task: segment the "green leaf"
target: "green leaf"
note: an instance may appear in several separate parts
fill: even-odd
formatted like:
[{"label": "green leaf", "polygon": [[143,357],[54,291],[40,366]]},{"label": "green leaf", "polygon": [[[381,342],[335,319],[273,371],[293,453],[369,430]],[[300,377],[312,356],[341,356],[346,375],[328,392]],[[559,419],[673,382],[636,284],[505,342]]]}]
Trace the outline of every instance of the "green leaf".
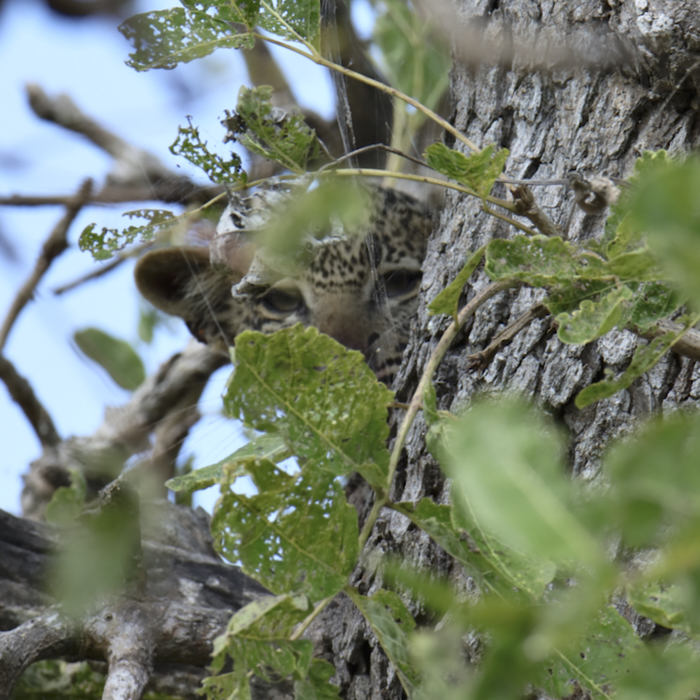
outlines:
[{"label": "green leaf", "polygon": [[575,399],[575,403],[578,408],[583,408],[595,402],[611,396],[621,390],[629,387],[633,381],[646,372],[653,368],[685,330],[676,333],[670,332],[653,340],[648,344],[641,344],[637,346],[633,358],[625,372],[616,379],[606,379],[590,385],[582,390]]},{"label": "green leaf", "polygon": [[643,652],[643,644],[632,627],[617,611],[614,607],[609,606],[595,619],[590,622],[581,636],[571,642],[570,646],[552,655],[534,681],[535,685],[543,689],[552,697],[569,697],[572,691],[571,681],[575,680],[584,688],[592,693],[593,698],[610,698],[610,686],[622,680],[635,668],[637,660],[632,658],[635,652]]},{"label": "green leaf", "polygon": [[400,681],[408,696],[412,696],[416,688],[417,680],[409,653],[407,633],[414,629],[415,623],[412,617],[401,600],[395,593],[383,590],[370,597],[361,596],[355,589],[350,588],[347,593],[360,610],[375,634],[397,673]]},{"label": "green leaf", "polygon": [[259,25],[264,29],[278,36],[295,41],[302,39],[312,46],[316,51],[320,51],[320,23],[321,19],[320,6],[320,0],[267,0],[261,3],[262,10],[259,20]]},{"label": "green leaf", "polygon": [[[451,61],[449,49],[446,43],[436,39],[439,35],[434,26],[407,4],[397,0],[386,0],[379,8],[384,10],[377,18],[373,32],[374,42],[381,52],[383,73],[391,86],[412,97],[430,109],[435,108],[448,86]],[[423,122],[426,116],[419,112],[414,116],[419,116],[418,123]]]},{"label": "green leaf", "polygon": [[535,599],[539,598],[556,573],[556,567],[549,561],[542,562],[525,556],[493,537],[488,536],[470,519],[465,520],[459,513],[455,514],[452,506],[439,505],[430,499],[423,499],[416,505],[405,503],[396,504],[396,510],[404,514],[416,525],[423,530],[450,555],[463,565],[467,573],[484,592],[497,591],[501,596],[509,598],[514,588],[525,592]]},{"label": "green leaf", "polygon": [[649,330],[660,320],[668,317],[685,303],[686,299],[679,294],[677,290],[667,284],[659,282],[648,282],[638,285],[631,285],[634,290],[634,295],[623,311],[622,319],[620,320],[619,327],[633,327],[642,332]]},{"label": "green leaf", "polygon": [[624,304],[633,296],[633,292],[626,285],[613,290],[595,302],[588,300],[582,301],[577,311],[560,314],[555,318],[558,324],[558,336],[561,341],[568,344],[585,344],[607,333],[617,325],[622,317]]},{"label": "green leaf", "polygon": [[46,509],[45,517],[47,522],[54,523],[68,523],[78,518],[84,507],[87,488],[86,478],[81,470],[74,468],[69,469],[71,485],[67,487],[63,486],[56,489]]},{"label": "green leaf", "polygon": [[225,408],[229,415],[242,419],[257,430],[279,432],[293,453],[315,461],[320,468],[340,476],[359,470],[376,488],[388,488],[386,481],[389,457],[385,442],[388,436],[387,405],[393,398],[392,392],[378,382],[366,364],[361,353],[349,350],[314,328],[304,328],[299,324],[268,336],[254,332],[243,332],[236,340],[236,367],[224,399]]},{"label": "green leaf", "polygon": [[116,338],[98,329],[89,328],[84,330],[76,332],[73,337],[80,350],[88,357],[105,369],[116,383],[121,387],[128,390],[135,390],[145,380],[145,371],[144,366],[139,356],[127,342]]},{"label": "green leaf", "polygon": [[113,253],[131,243],[139,236],[142,241],[152,240],[155,236],[167,230],[182,221],[182,217],[175,217],[170,210],[157,210],[143,209],[125,212],[122,214],[130,219],[137,218],[147,219],[148,223],[140,226],[130,226],[120,231],[116,229],[103,228],[99,234],[95,232],[95,224],[91,224],[84,229],[79,238],[79,246],[81,251],[90,251],[96,260],[106,260],[112,257]]},{"label": "green leaf", "polygon": [[476,268],[482,260],[486,247],[482,246],[473,253],[467,262],[454,280],[433,299],[428,306],[429,313],[432,315],[441,314],[451,315],[456,323],[457,319],[459,301],[464,287]]},{"label": "green leaf", "polygon": [[245,606],[232,617],[225,633],[215,640],[213,668],[217,671],[222,669],[228,656],[233,660],[234,673],[218,677],[221,690],[228,690],[229,696],[220,693],[219,697],[250,697],[250,672],[267,682],[276,683],[290,676],[294,679],[303,679],[307,677],[312,660],[313,644],[308,640],[289,641],[289,637],[295,625],[302,621],[311,612],[308,600],[303,596],[280,595],[261,598]]},{"label": "green leaf", "polygon": [[231,562],[239,562],[242,569],[273,593],[304,592],[315,602],[342,590],[357,560],[359,535],[356,510],[346,502],[344,492],[337,480],[318,470],[313,463],[307,462],[303,470],[295,478],[279,472],[270,462],[258,460],[257,468],[249,467],[259,491],[258,495],[246,496],[228,492],[221,497],[214,514],[211,528],[218,551]]},{"label": "green leaf", "polygon": [[322,659],[312,659],[311,663],[308,670],[308,679],[295,681],[294,687],[295,693],[295,700],[338,700],[340,697],[340,688],[329,682],[336,672],[335,667],[330,663]]},{"label": "green leaf", "polygon": [[247,179],[246,173],[242,171],[242,161],[237,154],[231,152],[229,161],[223,160],[218,154],[212,153],[208,150],[206,142],[201,139],[198,128],[192,126],[191,118],[188,117],[189,127],[178,127],[178,135],[175,141],[170,147],[170,152],[177,156],[182,156],[190,162],[204,171],[213,182],[220,183],[233,183],[238,182],[245,183]]},{"label": "green leaf", "polygon": [[[218,48],[252,48],[255,40],[250,32],[255,24],[255,3],[234,3],[227,0],[208,0],[201,2],[182,0],[184,7],[138,14],[130,18],[120,26],[119,30],[135,49],[126,64],[138,71],[144,71],[156,68],[172,69],[179,63],[188,62],[208,55]],[[241,33],[235,31],[230,23],[243,23],[248,25],[248,31]],[[238,4],[247,9],[239,11]]]},{"label": "green leaf", "polygon": [[425,152],[424,157],[431,168],[463,184],[473,190],[483,199],[489,194],[495,181],[502,172],[509,153],[507,149],[502,149],[494,154],[495,145],[491,145],[485,148],[481,152],[472,154],[468,157],[458,151],[450,149],[442,143],[437,142],[428,147]]},{"label": "green leaf", "polygon": [[575,514],[573,485],[563,472],[560,461],[563,452],[561,442],[550,426],[520,403],[502,401],[497,404],[483,402],[465,414],[451,431],[443,465],[446,472],[453,480],[452,492],[455,508],[464,510],[465,518],[477,523],[486,534],[506,543],[513,549],[533,558],[558,562],[581,562],[594,569],[605,561],[603,549]]},{"label": "green leaf", "polygon": [[576,277],[580,266],[575,257],[577,250],[574,246],[558,237],[535,236],[529,237],[519,235],[510,240],[498,239],[490,241],[486,249],[486,258],[485,271],[493,281],[509,279],[519,280],[535,287],[550,286],[563,283],[570,283],[573,277]]},{"label": "green leaf", "polygon": [[220,482],[227,472],[230,480],[232,470],[239,465],[243,467],[240,471],[240,475],[247,474],[249,460],[269,460],[275,464],[291,455],[281,436],[273,433],[260,435],[227,457],[217,463],[168,480],[165,484],[168,489],[177,492],[181,491],[190,492],[208,488]]},{"label": "green leaf", "polygon": [[272,87],[264,85],[253,89],[242,86],[239,92],[236,113],[225,118],[222,122],[227,128],[227,140],[237,140],[252,153],[277,162],[295,173],[302,174],[306,171],[308,162],[317,158],[320,150],[320,143],[314,130],[306,124],[301,112],[294,110],[290,113],[283,112],[272,105]]},{"label": "green leaf", "polygon": [[688,591],[685,586],[663,584],[656,582],[638,581],[632,583],[627,589],[627,599],[630,605],[639,613],[668,629],[675,629],[680,630],[690,635],[696,635],[700,633],[700,629],[689,616],[689,592],[694,597],[692,592]]}]

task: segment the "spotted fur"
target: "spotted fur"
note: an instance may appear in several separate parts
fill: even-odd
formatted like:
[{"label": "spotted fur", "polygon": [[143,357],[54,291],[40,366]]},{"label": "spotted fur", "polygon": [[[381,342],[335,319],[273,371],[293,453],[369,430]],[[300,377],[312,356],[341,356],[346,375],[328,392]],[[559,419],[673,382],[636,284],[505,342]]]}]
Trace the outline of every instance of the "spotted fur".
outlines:
[{"label": "spotted fur", "polygon": [[237,235],[227,252],[225,265],[211,264],[209,250],[199,247],[165,248],[148,253],[138,263],[135,274],[137,285],[144,296],[159,309],[182,317],[195,337],[225,351],[239,333],[249,329],[268,333],[300,323],[316,327],[350,348],[361,351],[379,379],[388,383],[397,371],[408,339],[411,320],[415,313],[427,240],[432,224],[424,207],[411,197],[392,190],[379,190],[376,210],[363,236],[356,236],[321,247],[316,257],[298,274],[255,289],[242,297],[230,292],[246,274],[255,250],[254,245],[245,235]]}]

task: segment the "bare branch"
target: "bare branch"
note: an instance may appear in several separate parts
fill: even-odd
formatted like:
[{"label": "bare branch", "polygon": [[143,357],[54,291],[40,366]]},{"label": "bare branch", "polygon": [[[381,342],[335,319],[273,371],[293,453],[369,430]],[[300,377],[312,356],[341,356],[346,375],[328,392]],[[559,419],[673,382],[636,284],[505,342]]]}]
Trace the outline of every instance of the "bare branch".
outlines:
[{"label": "bare branch", "polygon": [[[71,468],[78,469],[85,474],[93,494],[119,475],[128,459],[133,455],[148,452],[150,456],[140,464],[139,473],[152,477],[160,493],[164,492],[163,481],[174,474],[174,466],[182,441],[195,421],[198,400],[211,374],[227,362],[226,357],[193,340],[186,349],[165,362],[155,374],[147,378],[124,406],[107,408],[103,423],[92,436],[72,438],[44,449],[43,455],[31,464],[24,478],[25,484],[22,494],[22,509],[25,516],[39,519],[57,487],[69,483],[68,475]],[[151,445],[150,434],[156,430],[156,449]]]},{"label": "bare branch", "polygon": [[0,331],[0,350],[5,345],[7,338],[14,323],[24,307],[32,297],[35,289],[42,277],[49,268],[55,258],[59,256],[68,246],[67,237],[68,229],[78,213],[90,196],[92,186],[92,182],[89,178],[81,186],[77,194],[67,206],[65,214],[56,225],[44,244],[40,255],[30,276],[21,288],[10,308]]},{"label": "bare branch", "polygon": [[0,378],[5,384],[11,397],[19,406],[32,427],[44,449],[56,446],[61,440],[50,415],[37,397],[28,381],[17,372],[13,364],[5,356],[0,355]]}]

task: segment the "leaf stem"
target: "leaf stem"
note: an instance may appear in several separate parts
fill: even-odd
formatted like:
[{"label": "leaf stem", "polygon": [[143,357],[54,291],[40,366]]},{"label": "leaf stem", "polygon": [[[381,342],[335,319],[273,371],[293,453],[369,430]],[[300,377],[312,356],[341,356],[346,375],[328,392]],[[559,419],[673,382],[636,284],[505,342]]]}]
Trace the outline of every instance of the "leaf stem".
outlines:
[{"label": "leaf stem", "polygon": [[[417,388],[412,397],[405,415],[399,428],[390,459],[388,470],[387,483],[391,485],[409,431],[418,412],[422,407],[424,393],[436,370],[464,323],[487,301],[498,293],[507,289],[522,285],[521,281],[505,280],[490,284],[467,303],[459,313],[456,321],[453,320],[441,338],[425,366]],[[389,491],[378,496],[362,529],[359,540],[360,552],[366,543],[380,511],[389,501]]]}]

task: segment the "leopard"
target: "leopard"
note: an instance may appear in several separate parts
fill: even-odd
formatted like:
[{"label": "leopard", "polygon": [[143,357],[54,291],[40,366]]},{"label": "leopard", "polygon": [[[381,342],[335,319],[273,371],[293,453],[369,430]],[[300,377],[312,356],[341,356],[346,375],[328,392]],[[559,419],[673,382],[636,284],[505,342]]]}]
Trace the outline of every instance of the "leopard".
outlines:
[{"label": "leopard", "polygon": [[374,187],[368,216],[360,234],[333,239],[318,248],[311,260],[294,274],[280,274],[246,285],[260,247],[256,237],[241,223],[240,208],[228,207],[216,229],[220,232],[205,245],[185,245],[156,248],[142,255],[135,268],[135,282],[142,296],[159,310],[183,319],[193,337],[227,356],[236,336],[247,329],[267,334],[299,324],[315,327],[348,348],[359,351],[379,381],[390,386],[399,368],[409,339],[411,323],[416,313],[428,238],[433,228],[432,214],[427,205],[407,194],[390,188]]}]

